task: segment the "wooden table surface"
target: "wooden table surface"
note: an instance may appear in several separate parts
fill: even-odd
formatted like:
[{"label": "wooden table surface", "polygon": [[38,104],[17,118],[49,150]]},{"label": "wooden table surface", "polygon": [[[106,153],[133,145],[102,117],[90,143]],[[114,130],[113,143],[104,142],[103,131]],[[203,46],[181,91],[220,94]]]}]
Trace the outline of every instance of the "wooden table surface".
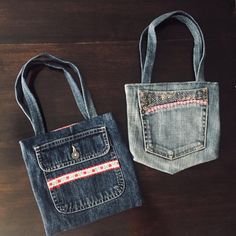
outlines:
[{"label": "wooden table surface", "polygon": [[[30,185],[18,142],[19,140],[33,135],[33,131],[27,119],[16,103],[14,93],[14,82],[19,69],[26,60],[40,52],[48,52],[71,61],[78,65],[91,92],[99,114],[111,111],[116,118],[123,136],[128,145],[127,132],[126,103],[123,84],[140,82],[140,75],[138,41],[141,31],[156,17],[171,10],[182,9],[194,16],[201,26],[206,38],[207,54],[205,72],[207,81],[218,81],[220,86],[221,141],[220,148],[220,159],[191,168],[172,176],[136,163],[135,165],[144,201],[143,206],[96,222],[78,229],[65,232],[59,235],[100,236],[175,236],[179,235],[200,236],[236,236],[236,111],[235,107],[236,93],[236,16],[234,0],[208,0],[204,1],[194,0],[152,0],[146,1],[122,0],[118,1],[72,0],[42,0],[38,1],[30,0],[19,1],[13,0],[0,0],[0,158],[0,236],[35,236],[44,235],[43,224]],[[171,22],[159,28],[158,58],[153,75],[153,82],[193,80],[192,60],[192,37],[184,26],[176,22]],[[61,74],[46,69],[39,73],[34,82],[34,87],[40,100],[50,130],[82,120],[65,80]]]}]

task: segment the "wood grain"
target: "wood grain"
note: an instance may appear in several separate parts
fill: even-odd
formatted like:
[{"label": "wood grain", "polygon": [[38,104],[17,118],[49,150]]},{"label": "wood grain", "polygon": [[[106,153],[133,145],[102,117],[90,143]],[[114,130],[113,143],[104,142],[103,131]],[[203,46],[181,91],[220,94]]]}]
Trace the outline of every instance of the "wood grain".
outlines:
[{"label": "wood grain", "polygon": [[[231,1],[175,1],[117,1],[39,1],[27,0],[23,3],[9,0],[0,2],[0,72],[0,161],[0,236],[37,236],[44,235],[43,224],[31,189],[18,143],[19,140],[33,135],[32,129],[27,119],[15,102],[14,91],[15,78],[21,66],[28,59],[43,50],[69,60],[78,65],[95,102],[98,113],[112,112],[116,118],[123,136],[128,145],[126,118],[126,106],[124,90],[124,84],[139,82],[140,74],[138,55],[138,37],[143,28],[156,16],[169,10],[179,8],[190,12],[200,23],[206,35],[207,55],[205,70],[207,81],[218,81],[220,85],[221,134],[220,158],[216,161],[197,166],[172,176],[157,171],[139,164],[135,165],[144,200],[143,206],[96,222],[81,228],[62,233],[59,235],[101,236],[149,236],[158,235],[177,236],[181,235],[202,236],[234,236],[236,232],[236,151],[235,147],[236,117],[235,101],[236,97],[235,67],[236,63],[236,31],[234,27],[236,20],[233,14],[234,8]],[[180,24],[171,23],[160,28],[157,60],[154,69],[153,82],[193,80],[191,56],[192,40],[186,29]],[[41,102],[49,130],[82,120],[65,79],[61,74],[46,69],[39,73],[34,82],[34,88]]]},{"label": "wood grain", "polygon": [[[231,18],[234,12],[234,3],[230,0],[214,0],[202,1],[194,0],[188,1],[182,0],[174,1],[158,0],[140,1],[134,0],[110,1],[102,0],[98,1],[88,0],[70,0],[66,1],[62,0],[53,1],[43,0],[39,1],[29,0],[20,1],[10,0],[0,0],[0,34],[1,42],[8,43],[69,42],[80,42],[137,40],[141,32],[155,17],[168,11],[180,9],[187,11],[195,17],[202,26],[207,37],[211,38],[226,37],[231,25]],[[166,39],[175,38],[182,38],[183,31],[178,27],[166,34]]]}]

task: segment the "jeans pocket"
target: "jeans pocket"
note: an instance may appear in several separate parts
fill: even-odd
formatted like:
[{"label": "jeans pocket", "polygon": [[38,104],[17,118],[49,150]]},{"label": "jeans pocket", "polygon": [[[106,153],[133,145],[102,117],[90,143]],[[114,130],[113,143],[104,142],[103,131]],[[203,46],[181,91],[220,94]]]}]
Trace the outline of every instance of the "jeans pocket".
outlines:
[{"label": "jeans pocket", "polygon": [[197,151],[204,149],[206,145],[207,116],[208,110],[208,88],[202,88],[189,90],[167,91],[145,90],[139,90],[138,94],[139,106],[142,123],[143,135],[145,151],[169,160],[173,160]]},{"label": "jeans pocket", "polygon": [[40,167],[44,174],[48,189],[55,207],[61,213],[67,214],[85,210],[102,204],[118,197],[123,193],[125,186],[124,180],[120,164],[119,159],[110,144],[106,128],[103,127],[96,128],[80,132],[70,136],[61,138],[35,147],[36,156]]}]

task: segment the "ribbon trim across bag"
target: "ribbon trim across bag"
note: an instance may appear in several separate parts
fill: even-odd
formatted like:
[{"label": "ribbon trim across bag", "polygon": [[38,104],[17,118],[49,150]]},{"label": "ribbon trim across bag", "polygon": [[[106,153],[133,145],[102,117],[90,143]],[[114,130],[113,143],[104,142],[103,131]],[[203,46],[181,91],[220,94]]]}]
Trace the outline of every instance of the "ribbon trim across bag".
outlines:
[{"label": "ribbon trim across bag", "polygon": [[[20,141],[22,154],[27,170],[34,195],[38,205],[44,224],[46,235],[54,235],[60,232],[87,224],[99,219],[115,214],[130,208],[140,206],[142,203],[135,174],[131,155],[124,144],[112,115],[108,113],[98,116],[89,92],[85,88],[82,78],[78,69],[74,64],[57,58],[49,54],[41,54],[29,60],[22,68],[17,78],[15,86],[16,99],[19,105],[32,124],[35,133],[34,137],[28,138]],[[46,130],[38,104],[34,96],[30,90],[26,79],[30,71],[39,65],[48,67],[63,72],[69,84],[79,109],[85,120],[50,132]],[[76,83],[74,79],[79,79],[81,87],[81,92]]]},{"label": "ribbon trim across bag", "polygon": [[[204,79],[205,44],[203,34],[197,22],[188,14],[182,11],[174,11],[162,15],[152,21],[148,27],[141,33],[139,48],[140,52],[141,74],[141,84],[129,84],[125,85],[127,107],[128,125],[129,145],[135,161],[164,172],[171,174],[175,173],[195,165],[216,159],[218,156],[220,130],[219,109],[219,90],[217,82],[206,82]],[[194,39],[193,56],[193,65],[195,80],[196,81],[163,83],[151,83],[152,71],[155,59],[157,41],[156,30],[160,24],[169,19],[175,19],[186,25],[190,31]],[[147,40],[143,40],[146,36]]]}]

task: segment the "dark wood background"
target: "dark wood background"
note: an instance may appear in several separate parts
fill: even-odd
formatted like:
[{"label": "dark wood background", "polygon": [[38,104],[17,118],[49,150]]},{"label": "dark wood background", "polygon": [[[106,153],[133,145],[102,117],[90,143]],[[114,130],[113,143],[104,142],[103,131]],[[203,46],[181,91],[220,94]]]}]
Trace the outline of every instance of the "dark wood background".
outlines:
[{"label": "dark wood background", "polygon": [[[192,14],[201,26],[206,38],[207,56],[205,71],[207,80],[220,82],[221,135],[220,156],[218,160],[191,168],[172,176],[135,163],[136,168],[144,200],[143,206],[96,222],[81,228],[62,233],[61,235],[100,236],[154,236],[158,235],[223,236],[236,236],[236,230],[236,111],[235,107],[236,95],[236,14],[234,0],[176,0],[152,0],[146,1],[122,0],[118,1],[92,0],[37,0],[0,0],[0,7],[0,204],[0,236],[34,236],[45,235],[39,211],[33,196],[19,146],[18,140],[34,135],[32,129],[27,119],[16,104],[14,94],[14,82],[19,69],[26,60],[40,52],[48,52],[76,63],[79,67],[93,96],[99,114],[113,111],[127,144],[126,106],[124,88],[124,84],[140,82],[140,74],[138,48],[138,41],[141,31],[157,16],[171,10],[182,9]],[[163,25],[159,31],[158,60],[156,64],[153,78],[153,82],[193,80],[192,64],[191,60],[192,40],[190,34],[182,24],[174,22]],[[49,129],[53,129],[74,122],[82,120],[65,80],[60,74],[45,69],[38,75],[34,85],[43,107]]]}]

